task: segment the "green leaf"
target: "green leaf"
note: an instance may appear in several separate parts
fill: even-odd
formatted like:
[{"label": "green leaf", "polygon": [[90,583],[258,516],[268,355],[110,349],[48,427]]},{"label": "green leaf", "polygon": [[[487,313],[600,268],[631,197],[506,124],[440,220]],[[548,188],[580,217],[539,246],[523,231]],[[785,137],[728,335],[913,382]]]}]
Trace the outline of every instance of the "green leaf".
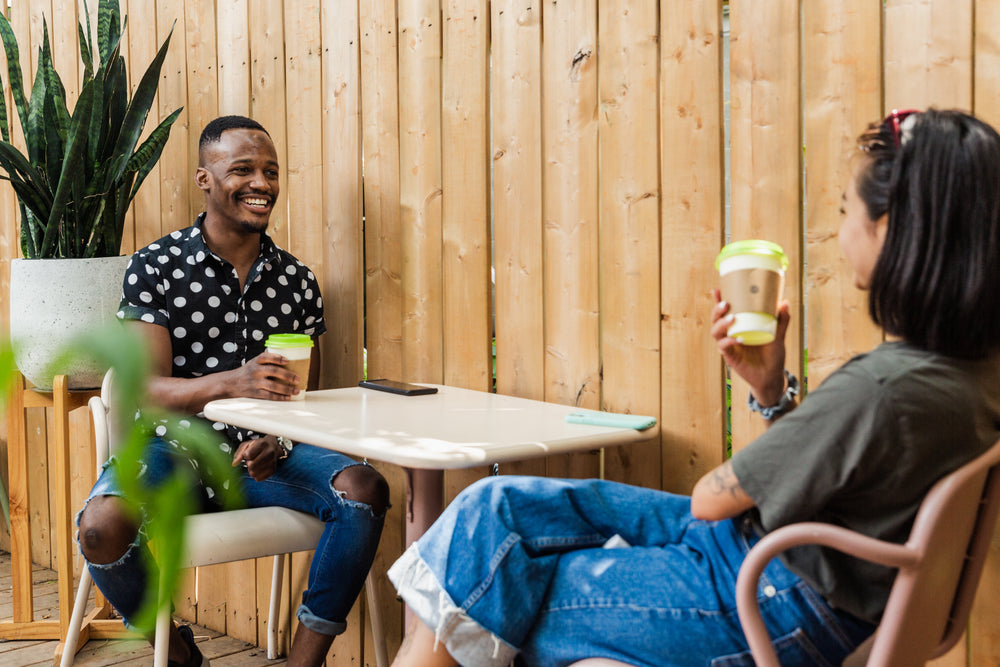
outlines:
[{"label": "green leaf", "polygon": [[142,78],[136,89],[123,121],[121,132],[114,150],[115,157],[121,161],[116,172],[111,175],[114,180],[118,180],[124,172],[128,158],[135,149],[156,93],[161,67],[166,55],[172,33],[173,26]]},{"label": "green leaf", "polygon": [[58,186],[55,193],[42,246],[42,255],[45,256],[55,242],[55,230],[62,216],[71,188],[71,174],[80,167],[86,149],[85,144],[90,123],[94,87],[92,81],[82,89],[77,105],[77,111],[70,124],[65,154]]},{"label": "green leaf", "polygon": [[111,60],[111,51],[120,38],[120,26],[121,22],[119,6],[117,0],[101,0],[98,9],[98,46],[102,64]]},{"label": "green leaf", "polygon": [[127,201],[131,202],[146,177],[158,161],[169,135],[172,125],[181,113],[183,106],[174,112],[160,123],[134,153],[126,166],[126,172],[132,171],[136,172],[135,182]]},{"label": "green leaf", "polygon": [[[13,98],[19,117],[22,128],[27,127],[28,121],[27,103],[23,88],[23,78],[20,63],[19,49],[15,35],[6,17],[0,11],[0,38],[3,42],[8,66],[8,76]],[[4,127],[4,140],[9,141],[7,127]]]}]

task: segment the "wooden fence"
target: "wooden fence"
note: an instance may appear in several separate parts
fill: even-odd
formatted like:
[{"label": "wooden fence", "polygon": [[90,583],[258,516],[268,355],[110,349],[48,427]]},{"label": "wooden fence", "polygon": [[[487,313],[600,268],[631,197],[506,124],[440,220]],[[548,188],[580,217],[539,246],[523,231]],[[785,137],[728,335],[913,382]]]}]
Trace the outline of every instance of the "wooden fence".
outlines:
[{"label": "wooden fence", "polygon": [[[728,238],[767,238],[782,244],[791,259],[785,292],[792,305],[789,368],[814,386],[847,358],[878,343],[882,334],[868,321],[864,297],[852,287],[837,244],[838,210],[856,134],[893,107],[959,107],[1000,122],[1000,4],[981,0],[731,0],[727,11],[720,0],[155,0],[121,0],[129,18],[124,51],[134,80],[172,28],[155,114],[185,107],[159,164],[133,206],[124,253],[189,224],[203,203],[192,183],[199,129],[217,114],[244,113],[262,121],[275,140],[281,162],[283,199],[271,222],[274,239],[312,267],[323,285],[329,329],[322,342],[324,386],[351,386],[361,377],[366,347],[368,374],[489,390],[494,378],[497,392],[614,411],[657,415],[661,436],[640,446],[506,465],[501,473],[598,476],[682,493],[726,456],[726,373],[708,333],[715,255]],[[185,590],[177,610],[206,625],[255,642],[266,618],[267,566],[243,563],[207,568]],[[73,0],[13,0],[9,15],[21,42],[22,68],[33,73],[45,15],[58,67],[72,93],[77,74],[76,20],[83,15]],[[984,578],[968,641],[939,664],[976,665],[1000,663],[996,560]],[[37,561],[51,559],[45,501],[47,416],[40,412],[30,417],[37,456],[32,462]],[[395,494],[376,568],[379,576],[402,550],[404,493],[402,471],[382,465]],[[374,664],[358,608],[345,638],[337,641],[327,665]],[[745,386],[735,381],[731,425],[733,447],[744,446],[759,430],[744,408]],[[0,257],[17,255],[17,221],[10,191],[0,190]],[[401,635],[401,611],[390,585],[381,577],[393,653]],[[308,559],[298,556],[290,568],[290,604],[297,604]],[[479,469],[447,475],[448,497],[488,471]],[[9,263],[0,270],[0,310],[6,318]],[[87,447],[88,427],[83,413],[74,416],[79,447]],[[82,469],[74,492],[82,499],[88,484]]]}]

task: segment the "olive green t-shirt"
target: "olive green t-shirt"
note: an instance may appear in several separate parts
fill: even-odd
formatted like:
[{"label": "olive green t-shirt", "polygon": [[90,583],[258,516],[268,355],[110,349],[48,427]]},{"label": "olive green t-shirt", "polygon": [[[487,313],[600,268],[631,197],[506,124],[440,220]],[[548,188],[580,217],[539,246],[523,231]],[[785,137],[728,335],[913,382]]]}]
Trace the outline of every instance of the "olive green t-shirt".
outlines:
[{"label": "olive green t-shirt", "polygon": [[[1000,437],[1000,358],[979,362],[962,361],[925,351],[901,342],[889,342],[846,363],[809,394],[799,407],[776,422],[765,433],[733,457],[732,464],[741,486],[757,505],[749,514],[759,535],[798,521],[817,521],[843,526],[878,539],[899,543],[906,541],[920,502],[936,480],[983,452]],[[863,561],[824,547],[806,546],[789,550],[781,557],[785,564],[822,594],[832,606],[874,623],[880,620],[896,570]]]}]

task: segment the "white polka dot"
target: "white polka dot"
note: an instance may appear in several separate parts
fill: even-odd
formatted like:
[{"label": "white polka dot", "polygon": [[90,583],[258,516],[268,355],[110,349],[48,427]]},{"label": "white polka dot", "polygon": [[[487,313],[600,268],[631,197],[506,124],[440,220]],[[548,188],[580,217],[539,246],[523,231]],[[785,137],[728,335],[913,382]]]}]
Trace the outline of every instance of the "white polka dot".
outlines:
[{"label": "white polka dot", "polygon": [[154,267],[148,264],[145,267],[146,272],[148,275],[152,275],[156,272],[155,271]]},{"label": "white polka dot", "polygon": [[298,293],[293,293],[294,301],[295,299],[296,303],[300,303],[302,299],[301,295]]},{"label": "white polka dot", "polygon": [[286,315],[291,314],[292,310],[292,308],[289,304],[285,303],[283,304],[282,304],[280,308],[282,313]]},{"label": "white polka dot", "polygon": [[175,270],[171,273],[172,277],[179,280],[184,278],[184,272],[180,269],[173,269]]},{"label": "white polka dot", "polygon": [[281,285],[286,286],[288,285],[288,281],[286,277],[283,275],[279,275],[277,279],[277,280]]},{"label": "white polka dot", "polygon": [[216,274],[213,268],[209,267],[205,267],[205,275],[210,278],[215,277]]},{"label": "white polka dot", "polygon": [[183,327],[176,327],[173,331],[173,335],[178,338],[184,338],[187,333],[186,329]]},{"label": "white polka dot", "polygon": [[199,353],[203,351],[204,347],[202,343],[198,341],[196,341],[191,344],[191,350],[196,353]]},{"label": "white polka dot", "polygon": [[277,293],[272,287],[268,287],[266,291],[266,295],[270,298],[272,298],[272,299],[276,297]]},{"label": "white polka dot", "polygon": [[206,494],[208,498],[210,500],[214,498],[215,494],[214,490],[210,487],[205,487]]},{"label": "white polka dot", "polygon": [[165,295],[165,291],[163,285],[161,284],[157,284],[156,287],[156,292],[161,296]]},{"label": "white polka dot", "polygon": [[164,277],[163,281],[163,285],[165,290],[169,290],[170,288],[170,281]]},{"label": "white polka dot", "polygon": [[182,308],[186,305],[186,298],[182,296],[179,296],[174,299],[174,303],[175,307]]},{"label": "white polka dot", "polygon": [[191,424],[190,420],[182,419],[177,422],[183,428],[190,428]]},{"label": "white polka dot", "polygon": [[288,265],[285,270],[285,272],[289,275],[295,275],[296,271],[296,267],[292,265]]},{"label": "white polka dot", "polygon": [[313,293],[312,289],[306,289],[303,295],[304,299],[310,299],[313,297]]},{"label": "white polka dot", "polygon": [[181,231],[179,230],[175,230],[170,234],[171,238],[176,239],[182,238],[181,237]]},{"label": "white polka dot", "polygon": [[191,314],[191,320],[195,323],[201,323],[204,319],[204,315],[200,311],[196,311]]},{"label": "white polka dot", "polygon": [[174,365],[180,367],[185,366],[186,362],[186,358],[183,356],[176,356],[173,360]]},{"label": "white polka dot", "polygon": [[116,316],[117,318],[122,319],[124,318],[124,312],[123,310],[119,310],[118,312],[117,310]]},{"label": "white polka dot", "polygon": [[169,250],[174,256],[179,256],[183,253],[182,252],[180,248],[176,246],[172,246]]},{"label": "white polka dot", "polygon": [[165,426],[161,425],[156,427],[155,432],[156,435],[162,437],[166,435],[167,430]]},{"label": "white polka dot", "polygon": [[322,309],[323,305],[323,302],[321,297],[317,295],[316,304],[318,308]]},{"label": "white polka dot", "polygon": [[237,345],[233,342],[230,341],[223,344],[223,351],[231,353],[237,351]]},{"label": "white polka dot", "polygon": [[257,341],[263,340],[264,336],[263,332],[259,330],[254,330],[252,333],[252,337]]},{"label": "white polka dot", "polygon": [[135,285],[138,281],[138,276],[135,274],[129,274],[127,280],[129,285]]},{"label": "white polka dot", "polygon": [[250,304],[251,309],[257,312],[261,311],[263,308],[263,304],[258,300],[253,300]]},{"label": "white polka dot", "polygon": [[217,308],[221,302],[218,297],[213,295],[208,300],[208,305],[213,308]]},{"label": "white polka dot", "polygon": [[299,321],[300,320],[296,319],[293,321],[293,325],[292,328],[297,331],[299,328]]},{"label": "white polka dot", "polygon": [[226,295],[227,295],[231,294],[231,289],[229,285],[221,285],[222,289]]},{"label": "white polka dot", "polygon": [[159,250],[161,246],[157,243],[156,242],[149,244],[147,247],[148,250]]},{"label": "white polka dot", "polygon": [[212,368],[216,367],[219,363],[217,358],[213,357],[209,357],[205,362],[207,367]]},{"label": "white polka dot", "polygon": [[237,316],[235,312],[227,312],[224,319],[228,323],[232,323],[236,322],[237,318]]},{"label": "white polka dot", "polygon": [[216,338],[220,335],[220,331],[218,327],[213,327],[209,329],[208,334],[210,338]]},{"label": "white polka dot", "polygon": [[192,266],[196,265],[196,261],[194,257],[190,256],[189,256],[185,259],[186,263]]},{"label": "white polka dot", "polygon": [[194,282],[191,282],[189,287],[192,292],[197,293],[201,291],[202,290],[202,286],[200,282],[192,281]]},{"label": "white polka dot", "polygon": [[274,316],[270,316],[267,320],[268,325],[274,328],[278,327],[279,323],[278,319]]},{"label": "white polka dot", "polygon": [[313,316],[308,316],[305,321],[306,326],[312,325],[316,318]]},{"label": "white polka dot", "polygon": [[224,423],[218,422],[213,422],[212,426],[215,430],[219,431],[223,431],[226,429],[226,425]]},{"label": "white polka dot", "polygon": [[315,279],[313,274],[311,271],[307,271],[307,276],[309,280],[313,280]]},{"label": "white polka dot", "polygon": [[205,257],[205,255],[204,251],[198,251],[195,256],[196,259],[199,263],[203,261]]},{"label": "white polka dot", "polygon": [[161,264],[165,264],[169,262],[169,257],[165,255],[162,255],[157,258],[157,261]]},{"label": "white polka dot", "polygon": [[139,294],[139,298],[142,302],[146,303],[150,303],[152,300],[152,295],[148,292],[144,291]]}]

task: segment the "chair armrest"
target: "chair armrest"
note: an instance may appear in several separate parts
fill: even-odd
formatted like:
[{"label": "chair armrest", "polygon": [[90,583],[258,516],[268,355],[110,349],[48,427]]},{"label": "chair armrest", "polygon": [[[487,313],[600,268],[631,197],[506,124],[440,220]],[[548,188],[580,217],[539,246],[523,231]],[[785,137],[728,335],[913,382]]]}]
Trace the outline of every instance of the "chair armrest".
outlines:
[{"label": "chair armrest", "polygon": [[812,544],[828,547],[859,558],[892,567],[907,567],[916,564],[919,557],[915,550],[907,546],[878,540],[838,526],[816,522],[802,522],[781,527],[765,536],[751,549],[739,570],[736,587],[736,595],[738,615],[755,661],[761,667],[780,667],[757,603],[757,589],[760,575],[768,563],[777,555],[793,547]]}]

